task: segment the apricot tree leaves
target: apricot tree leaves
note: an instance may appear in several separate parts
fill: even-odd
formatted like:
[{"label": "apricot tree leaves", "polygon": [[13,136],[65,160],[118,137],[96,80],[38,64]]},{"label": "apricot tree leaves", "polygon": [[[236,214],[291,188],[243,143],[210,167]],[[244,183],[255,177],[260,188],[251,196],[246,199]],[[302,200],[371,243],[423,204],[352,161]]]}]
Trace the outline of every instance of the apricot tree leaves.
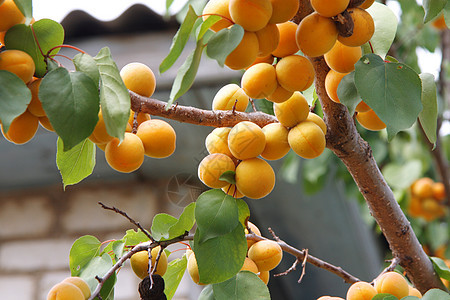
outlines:
[{"label": "apricot tree leaves", "polygon": [[170,215],[161,213],[156,215],[153,219],[152,224],[151,231],[153,238],[159,241],[164,240],[168,240],[182,235],[186,232],[192,229],[195,222],[194,215],[195,203],[192,203],[184,208],[183,212],[178,219]]}]

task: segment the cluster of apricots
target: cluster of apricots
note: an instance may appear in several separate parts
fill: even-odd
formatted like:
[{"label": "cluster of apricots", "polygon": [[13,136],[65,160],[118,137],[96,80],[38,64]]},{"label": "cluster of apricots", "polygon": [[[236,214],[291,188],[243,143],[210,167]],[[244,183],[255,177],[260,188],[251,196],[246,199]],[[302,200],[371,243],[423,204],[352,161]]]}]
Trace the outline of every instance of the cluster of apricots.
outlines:
[{"label": "cluster of apricots", "polygon": [[13,26],[17,24],[21,24],[25,23],[26,19],[25,17],[18,8],[13,0],[0,0],[0,43],[4,45],[4,37],[7,31]]},{"label": "cluster of apricots", "polygon": [[431,221],[444,216],[446,213],[446,207],[444,203],[446,198],[446,194],[444,184],[440,182],[435,182],[432,178],[424,177],[415,181],[410,188],[410,196],[408,210],[411,217],[422,217],[427,221]]},{"label": "cluster of apricots", "polygon": [[[132,269],[137,277],[143,280],[145,277],[149,276],[149,252],[144,250],[136,253],[131,256],[130,261]],[[150,273],[155,274],[162,276],[165,274],[168,266],[168,259],[166,253],[162,251],[157,264],[156,263],[156,260],[160,251],[160,245],[151,250],[151,267],[154,269],[156,264],[156,268],[155,270],[150,270]]]},{"label": "cluster of apricots", "polygon": [[[244,261],[244,263],[240,271],[249,271],[254,273],[267,285],[270,278],[270,271],[274,269],[281,262],[283,255],[283,250],[277,242],[270,240],[261,240],[256,242],[247,238],[247,244],[248,248],[247,255]],[[195,255],[192,250],[188,249],[186,252],[188,262],[187,266],[188,272],[191,278],[196,284],[203,285],[199,279],[198,267]],[[246,228],[245,233],[247,234],[251,232],[259,236],[261,236],[260,230],[251,222],[246,222],[250,231]]]},{"label": "cluster of apricots", "polygon": [[75,300],[86,300],[90,298],[91,294],[90,288],[86,282],[82,278],[78,277],[68,277],[61,282],[52,287],[47,296],[47,300],[64,300],[68,299]]},{"label": "cluster of apricots", "polygon": [[[415,296],[422,299],[422,294],[417,289],[410,285],[406,279],[401,274],[393,271],[381,274],[375,281],[374,285],[367,282],[360,281],[351,285],[347,292],[346,300],[371,300],[375,296],[379,294],[389,294],[396,297],[398,300],[408,296]],[[316,300],[344,300],[344,298],[327,296],[322,296]]]}]

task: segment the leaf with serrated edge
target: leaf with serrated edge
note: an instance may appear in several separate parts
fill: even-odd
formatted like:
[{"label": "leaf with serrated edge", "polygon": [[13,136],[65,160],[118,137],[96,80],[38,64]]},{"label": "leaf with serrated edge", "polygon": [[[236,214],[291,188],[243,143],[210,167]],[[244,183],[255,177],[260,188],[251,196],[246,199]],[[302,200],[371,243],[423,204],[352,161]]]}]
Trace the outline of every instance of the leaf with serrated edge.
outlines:
[{"label": "leaf with serrated edge", "polygon": [[213,35],[208,41],[206,52],[209,57],[214,59],[218,62],[221,67],[223,67],[226,58],[240,43],[244,35],[244,30],[239,24],[235,24],[229,28],[223,29]]},{"label": "leaf with serrated edge", "polygon": [[164,292],[168,300],[172,299],[179,285],[187,267],[187,262],[186,255],[182,255],[184,256],[180,259],[176,259],[170,262],[168,266],[167,270],[163,277],[165,283],[165,287]]},{"label": "leaf with serrated edge", "polygon": [[431,144],[435,144],[437,139],[437,119],[438,115],[437,100],[437,92],[434,77],[432,74],[424,73],[419,75],[422,82],[422,101],[423,109],[419,115],[419,119],[423,129],[427,137]]},{"label": "leaf with serrated edge", "polygon": [[269,291],[267,287],[261,279],[255,274],[249,271],[240,271],[237,275],[230,279],[224,282],[213,285],[214,297],[218,300],[243,300],[250,299],[269,300],[271,299]]}]

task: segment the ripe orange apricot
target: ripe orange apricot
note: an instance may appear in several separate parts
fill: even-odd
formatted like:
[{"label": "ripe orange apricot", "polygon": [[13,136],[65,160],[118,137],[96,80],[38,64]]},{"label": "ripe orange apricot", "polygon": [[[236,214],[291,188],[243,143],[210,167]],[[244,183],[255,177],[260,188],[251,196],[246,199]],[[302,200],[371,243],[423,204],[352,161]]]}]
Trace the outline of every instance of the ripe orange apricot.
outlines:
[{"label": "ripe orange apricot", "polygon": [[[138,126],[145,121],[150,120],[151,120],[151,116],[147,113],[139,112],[136,119]],[[131,110],[130,111],[130,116],[128,122],[131,128],[133,127],[134,119],[135,112]]]},{"label": "ripe orange apricot", "polygon": [[5,0],[3,4],[0,5],[0,31],[6,31],[11,27],[17,24],[19,24],[24,23],[26,19],[22,13],[20,11],[13,0]]},{"label": "ripe orange apricot", "polygon": [[8,132],[4,133],[3,125],[1,126],[1,130],[5,138],[9,141],[15,144],[25,144],[33,138],[37,131],[39,123],[37,117],[33,115],[27,110],[17,117],[11,122]]},{"label": "ripe orange apricot", "polygon": [[272,55],[276,57],[283,57],[295,54],[299,49],[295,38],[298,25],[293,22],[286,21],[286,22],[277,25],[279,32],[279,41],[277,47],[273,50]]},{"label": "ripe orange apricot", "polygon": [[42,104],[38,96],[39,88],[41,82],[41,78],[35,80],[28,84],[28,88],[30,89],[32,96],[31,100],[27,108],[29,112],[38,117],[42,117],[46,116],[46,114],[42,106]]},{"label": "ripe orange apricot", "polygon": [[313,122],[320,127],[324,134],[328,133],[327,132],[327,127],[324,121],[321,117],[316,114],[312,112],[309,112],[307,119],[304,121],[308,121]]},{"label": "ripe orange apricot", "polygon": [[232,110],[235,105],[235,111],[245,111],[247,107],[249,101],[249,97],[242,88],[241,88],[236,84],[232,83],[224,86],[217,92],[213,99],[212,106],[212,110]]},{"label": "ripe orange apricot", "polygon": [[[261,233],[258,227],[251,222],[249,221],[248,220],[247,225],[253,233],[259,236],[261,236]],[[247,239],[247,243],[248,247],[249,248],[257,241]],[[244,229],[245,233],[245,234],[249,234],[249,230],[246,228]]]},{"label": "ripe orange apricot", "polygon": [[379,118],[373,110],[370,110],[366,112],[358,112],[356,116],[356,118],[360,125],[366,129],[374,131],[382,130],[382,129],[386,128],[386,124]]},{"label": "ripe orange apricot", "polygon": [[355,111],[358,112],[366,112],[372,109],[363,101],[362,101],[356,106]]},{"label": "ripe orange apricot", "polygon": [[429,198],[433,197],[433,189],[434,181],[430,178],[426,177],[422,177],[414,182],[411,187],[411,192],[413,196],[421,198]]},{"label": "ripe orange apricot", "polygon": [[259,63],[247,69],[244,73],[241,80],[241,86],[244,91],[250,98],[261,99],[273,93],[277,87],[278,84],[277,79],[277,74],[274,66],[270,64],[266,63]]},{"label": "ripe orange apricot", "polygon": [[145,151],[145,155],[155,158],[164,158],[169,156],[173,154],[176,148],[176,132],[170,124],[163,120],[156,119],[152,119],[144,122],[140,124],[137,130],[136,134],[142,141]]},{"label": "ripe orange apricot", "polygon": [[256,35],[258,39],[259,48],[258,57],[264,57],[270,55],[277,47],[279,43],[280,37],[279,29],[278,29],[277,25],[273,24],[269,24],[264,27],[264,28],[260,30],[255,32]]},{"label": "ripe orange apricot", "polygon": [[257,35],[253,32],[245,31],[242,39],[240,43],[227,57],[225,61],[225,65],[234,70],[239,70],[244,69],[252,64],[257,57],[259,52],[259,45]]},{"label": "ripe orange apricot", "polygon": [[[148,276],[149,258],[148,251],[144,250],[136,253],[131,256],[130,262],[132,269],[136,275],[141,279],[143,279]],[[162,276],[165,274],[168,266],[168,261],[166,253],[163,251],[158,261],[158,264],[154,273]],[[153,269],[156,262],[156,259],[158,255],[160,250],[160,245],[151,250],[151,256],[152,260],[151,263]]]},{"label": "ripe orange apricot", "polygon": [[292,92],[299,91],[303,91],[310,87],[314,81],[315,73],[314,68],[311,62],[306,57],[299,55],[291,55],[285,57],[276,64],[276,73],[279,84],[285,89]]},{"label": "ripe orange apricot", "polygon": [[337,72],[342,73],[348,73],[354,70],[354,66],[356,62],[360,59],[362,55],[362,51],[360,47],[350,47],[345,45],[338,41],[337,40],[332,49],[324,55],[325,61],[329,67]]},{"label": "ripe orange apricot", "polygon": [[67,282],[72,284],[78,287],[82,292],[85,298],[86,299],[87,299],[91,296],[91,292],[88,284],[80,277],[67,277],[61,282]]},{"label": "ripe orange apricot", "polygon": [[232,20],[236,23],[240,25],[247,31],[257,31],[261,29],[267,25],[272,15],[272,5],[270,0],[230,0],[229,6],[229,10]]},{"label": "ripe orange apricot", "polygon": [[39,122],[43,128],[47,129],[46,130],[54,132],[55,131],[48,118],[49,117],[39,117]]},{"label": "ripe orange apricot", "polygon": [[99,120],[98,121],[90,137],[91,141],[92,141],[97,144],[103,144],[107,143],[113,139],[113,137],[108,134],[102,113],[101,109],[100,108],[98,115]]},{"label": "ripe orange apricot", "polygon": [[277,160],[283,157],[289,152],[290,148],[288,141],[288,134],[289,132],[287,128],[280,123],[271,123],[261,128],[264,133],[266,140],[265,148],[261,154],[262,157],[268,160]]},{"label": "ripe orange apricot", "polygon": [[376,0],[366,0],[358,7],[365,9],[369,8],[375,1]]},{"label": "ripe orange apricot", "polygon": [[220,180],[220,176],[227,171],[235,171],[235,165],[231,158],[225,154],[219,153],[213,153],[205,157],[200,163],[198,169],[198,176],[201,181],[209,187],[214,188],[220,188],[224,187],[229,184],[225,181]]},{"label": "ripe orange apricot", "polygon": [[443,201],[445,199],[446,195],[445,187],[443,183],[441,182],[435,182],[432,187],[433,193],[433,198],[434,198],[439,201]]},{"label": "ripe orange apricot", "polygon": [[290,20],[295,16],[298,11],[299,7],[299,1],[297,0],[271,0],[272,8],[273,8],[272,15],[269,21],[269,23],[281,23],[286,22]]},{"label": "ripe orange apricot", "polygon": [[261,63],[267,63],[272,65],[274,61],[274,56],[270,54],[269,55],[262,57],[257,57],[254,61],[249,67],[245,68],[246,69],[247,69],[256,64]]},{"label": "ripe orange apricot", "polygon": [[316,300],[346,300],[340,297],[324,296],[321,297]]},{"label": "ripe orange apricot", "polygon": [[0,31],[0,44],[5,45],[5,41],[4,40],[6,32],[7,31]]},{"label": "ripe orange apricot", "polygon": [[226,154],[227,155],[231,157],[232,157],[232,155],[229,149],[228,144],[228,136],[231,129],[232,128],[226,127],[218,127],[220,128],[216,128],[209,134],[208,135],[205,140],[205,145],[207,149],[209,154],[218,153]]},{"label": "ripe orange apricot", "polygon": [[156,80],[155,76],[153,72],[149,67],[144,64],[138,62],[134,62],[126,65],[120,70],[120,75],[126,87],[130,90],[142,96],[147,97],[152,96],[155,90],[156,86]]},{"label": "ripe orange apricot", "polygon": [[325,136],[322,130],[318,125],[313,122],[306,121],[300,123],[290,130],[288,136],[288,141],[291,148],[296,154],[303,158],[310,159],[316,158],[324,151],[326,144]]},{"label": "ripe orange apricot", "polygon": [[299,92],[295,92],[288,100],[281,103],[274,103],[274,111],[275,115],[281,124],[289,128],[294,126],[303,121],[308,117],[309,111],[309,106],[307,101],[305,97]]},{"label": "ripe orange apricot", "polygon": [[240,271],[248,271],[252,272],[256,274],[259,272],[258,268],[254,261],[247,257],[246,257],[244,261],[244,263]]},{"label": "ripe orange apricot", "polygon": [[448,28],[446,24],[445,19],[443,14],[441,14],[431,22],[431,24],[435,29],[440,30],[444,30],[448,29]]},{"label": "ripe orange apricot", "polygon": [[409,295],[409,287],[408,283],[404,277],[400,274],[396,272],[392,271],[391,272],[387,272],[378,277],[375,281],[375,288],[378,293],[386,293],[391,294],[395,296],[400,299]]},{"label": "ripe orange apricot", "polygon": [[268,271],[260,271],[258,277],[267,285],[270,279],[270,272]]},{"label": "ripe orange apricot", "polygon": [[[228,145],[231,152],[234,157],[241,160],[256,157],[262,153],[264,149],[265,145],[265,136],[262,130],[259,126],[252,122],[248,121],[240,122],[233,127],[229,133],[228,138]],[[238,189],[245,194],[245,192],[240,189],[238,184]]]},{"label": "ripe orange apricot", "polygon": [[83,293],[78,287],[71,283],[67,282],[61,282],[52,287],[47,296],[47,300],[85,300],[84,294]]},{"label": "ripe orange apricot", "polygon": [[361,46],[369,41],[373,35],[375,30],[375,27],[373,19],[371,15],[363,9],[356,7],[358,8],[347,9],[352,18],[354,25],[353,34],[348,37],[344,37],[340,35],[338,36],[338,40],[343,44],[348,46],[355,47]]},{"label": "ripe orange apricot", "polygon": [[377,290],[370,284],[366,282],[360,281],[351,285],[347,292],[346,299],[349,300],[370,300],[377,294]]},{"label": "ripe orange apricot", "polygon": [[293,94],[293,92],[287,90],[282,87],[281,85],[277,84],[277,87],[274,92],[266,97],[266,99],[274,103],[281,103],[289,99]]},{"label": "ripe orange apricot", "polygon": [[347,75],[349,73],[339,73],[332,69],[330,69],[330,70],[327,74],[325,80],[325,86],[327,94],[331,100],[332,100],[337,103],[340,103],[337,92],[338,87],[343,77]]},{"label": "ripe orange apricot", "polygon": [[258,267],[258,270],[263,271],[269,271],[275,268],[281,262],[283,255],[282,249],[278,243],[274,241],[270,240],[262,240],[255,243],[249,248],[248,253],[248,257],[253,260]]},{"label": "ripe orange apricot", "polygon": [[27,53],[23,51],[19,50],[7,50],[0,53],[0,70],[5,70],[15,74],[20,78],[21,78],[24,83],[28,83],[32,78],[35,71],[35,65],[33,60],[31,56]]},{"label": "ripe orange apricot", "polygon": [[421,295],[420,291],[415,288],[411,286],[409,286],[409,296],[416,296],[414,297],[422,298],[422,293]]},{"label": "ripe orange apricot", "polygon": [[300,23],[296,32],[296,40],[300,50],[307,56],[315,57],[320,56],[328,52],[334,45],[338,37],[338,31],[336,26],[330,18],[324,17],[315,12],[314,12],[303,19]]},{"label": "ripe orange apricot", "polygon": [[221,189],[228,195],[233,197],[237,199],[240,198],[244,197],[245,195],[240,192],[235,185],[230,184],[226,186]]},{"label": "ripe orange apricot", "polygon": [[199,284],[197,285],[202,285],[204,284],[200,283],[199,272],[197,263],[195,255],[195,253],[194,253],[189,256],[189,257],[187,265],[187,269],[190,276],[194,283]]},{"label": "ripe orange apricot", "polygon": [[117,171],[125,173],[129,173],[138,169],[142,164],[144,160],[144,153],[145,153],[143,144],[140,138],[135,134],[125,132],[124,140],[121,143],[118,138],[114,138],[109,142],[107,144],[105,150],[105,156],[106,160],[111,167]]},{"label": "ripe orange apricot", "polygon": [[323,0],[311,0],[311,4],[315,11],[318,13],[322,16],[326,17],[330,17],[330,18],[339,14],[344,11],[347,7],[350,1],[348,0],[337,0],[333,1]]},{"label": "ripe orange apricot", "polygon": [[256,157],[254,158],[246,159],[240,162],[236,169],[236,185],[239,191],[240,191],[246,196],[253,199],[259,199],[264,197],[270,193],[273,189],[275,184],[275,174],[272,168],[265,160]]},{"label": "ripe orange apricot", "polygon": [[214,31],[217,32],[232,25],[231,18],[229,11],[229,0],[209,0],[203,10],[202,17],[204,21],[211,15],[218,15],[223,17],[213,25],[209,28]]}]

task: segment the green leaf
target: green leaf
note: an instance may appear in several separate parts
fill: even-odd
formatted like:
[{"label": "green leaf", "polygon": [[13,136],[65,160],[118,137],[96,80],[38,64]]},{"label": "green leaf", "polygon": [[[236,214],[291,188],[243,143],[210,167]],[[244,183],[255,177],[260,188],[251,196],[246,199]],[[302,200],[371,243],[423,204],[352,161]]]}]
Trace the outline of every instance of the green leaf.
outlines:
[{"label": "green leaf", "polygon": [[169,234],[170,238],[174,238],[182,235],[186,232],[190,231],[194,225],[195,223],[195,211],[196,203],[190,203],[189,205],[184,208],[182,213],[179,218],[177,223],[169,229]]},{"label": "green leaf", "polygon": [[76,55],[75,55],[73,59],[73,63],[77,71],[79,71],[87,74],[97,85],[98,86],[99,85],[100,75],[98,67],[96,62],[94,58],[91,56],[85,53],[80,53]]},{"label": "green leaf", "polygon": [[33,13],[32,0],[14,0],[14,2],[21,12],[26,18],[26,22],[27,24],[31,21],[33,17]]},{"label": "green leaf", "polygon": [[391,187],[401,189],[405,189],[409,187],[415,180],[421,176],[422,172],[422,165],[421,161],[417,160],[410,160],[403,163],[392,162],[383,167],[382,172],[387,182]]},{"label": "green leaf", "polygon": [[443,10],[447,3],[447,0],[424,0],[423,3],[423,7],[425,11],[424,22],[425,23],[426,23],[433,19]]},{"label": "green leaf", "polygon": [[160,214],[155,215],[152,222],[151,233],[153,237],[157,240],[164,240],[169,239],[169,232],[168,232],[171,227],[177,223],[178,219],[170,215],[164,213],[160,213]]},{"label": "green leaf", "polygon": [[131,230],[127,230],[125,235],[122,240],[125,242],[125,246],[134,246],[143,242],[149,241],[149,239],[139,228],[137,231],[130,229]]},{"label": "green leaf", "polygon": [[415,296],[407,296],[401,299],[402,300],[412,300],[421,299]]},{"label": "green leaf", "polygon": [[88,235],[78,238],[73,244],[70,251],[69,256],[69,265],[71,272],[71,276],[80,276],[81,272],[85,267],[93,258],[97,256],[101,247],[101,242],[97,238],[93,236]]},{"label": "green leaf", "polygon": [[234,198],[226,194],[221,189],[212,189],[201,194],[197,200],[195,210],[195,217],[198,227],[203,235],[199,236],[198,242],[203,243],[208,240],[229,233],[236,228],[236,226],[239,222],[238,207]]},{"label": "green leaf", "polygon": [[170,10],[169,9],[172,4],[174,0],[166,0],[166,10]]},{"label": "green leaf", "polygon": [[269,300],[271,299],[269,291],[267,287],[259,277],[255,274],[249,271],[240,271],[237,275],[230,279],[224,282],[213,285],[214,297],[218,300],[239,300],[254,299]]},{"label": "green leaf", "polygon": [[197,43],[195,50],[190,53],[186,60],[179,69],[171,89],[170,96],[167,106],[168,107],[173,104],[173,102],[189,90],[193,83],[198,70],[203,50],[204,44],[201,38]]},{"label": "green leaf", "polygon": [[[92,258],[82,271],[79,276],[84,279],[89,286],[92,292],[97,287],[98,283],[96,276],[101,278],[110,270],[113,265],[113,262],[111,258],[108,254],[104,253],[103,255]],[[113,289],[116,281],[116,277],[115,272],[106,282],[102,288],[100,294],[102,297],[102,299],[107,299],[113,293]]]},{"label": "green leaf", "polygon": [[422,101],[423,109],[419,115],[419,119],[423,129],[427,137],[431,144],[435,144],[437,139],[437,119],[438,115],[437,100],[437,92],[434,77],[432,74],[424,73],[419,75],[422,82]]},{"label": "green leaf", "polygon": [[[270,101],[266,99],[257,99],[253,100],[258,110],[265,113],[272,115],[274,115],[274,110],[273,108],[274,106],[273,102]],[[249,105],[251,105],[250,103]]]},{"label": "green leaf", "polygon": [[206,284],[223,282],[234,276],[241,268],[245,259],[247,251],[247,242],[245,237],[244,228],[239,222],[236,227],[232,231],[227,234],[210,239],[200,244],[199,238],[201,235],[200,230],[198,227],[194,236],[193,250],[195,254],[199,270],[200,282]]},{"label": "green leaf", "polygon": [[236,184],[236,182],[235,178],[236,172],[234,171],[227,171],[222,174],[221,175],[219,178],[221,181],[225,181],[231,184]]},{"label": "green leaf", "polygon": [[176,291],[184,274],[187,267],[187,262],[186,255],[182,255],[184,256],[180,259],[176,259],[170,262],[168,266],[167,270],[163,277],[165,284],[165,288],[164,292],[168,300],[172,299],[172,298]]},{"label": "green leaf", "polygon": [[384,293],[380,294],[378,294],[371,299],[373,300],[398,300],[398,298],[390,294]]},{"label": "green leaf", "polygon": [[205,34],[211,27],[212,26],[220,20],[221,20],[221,17],[216,15],[211,15],[203,22],[202,23],[199,29],[197,36],[197,40],[202,39]]},{"label": "green leaf", "polygon": [[94,58],[97,64],[100,74],[101,83],[100,86],[100,103],[102,110],[102,114],[109,135],[123,140],[124,135],[129,118],[131,102],[128,90],[122,80],[116,64],[112,58],[111,53],[108,47],[104,47],[100,51]]},{"label": "green leaf", "polygon": [[193,8],[190,6],[187,14],[174,37],[172,43],[170,47],[169,53],[165,59],[162,62],[159,67],[159,72],[163,73],[169,69],[175,62],[181,54],[186,44],[193,29],[194,24],[198,17]]},{"label": "green leaf", "polygon": [[67,69],[60,67],[48,73],[43,79],[40,85],[39,92],[39,97],[43,107],[50,121],[56,132],[64,142],[64,151],[68,151],[89,137],[95,127],[98,120],[99,98],[97,87],[90,77],[84,73],[76,71],[69,73]]},{"label": "green leaf", "polygon": [[4,70],[0,70],[0,115],[0,119],[4,132],[7,132],[11,123],[15,118],[24,113],[27,107],[31,100],[31,91],[27,86],[19,77],[12,73]]},{"label": "green leaf", "polygon": [[[40,50],[37,44],[30,26],[23,24],[19,24],[14,26],[8,30],[5,36],[5,44],[7,45],[7,49],[15,49],[27,52],[33,59],[36,67],[35,76],[38,77],[43,77],[48,69],[41,51],[45,54],[51,49],[56,46],[62,45],[64,41],[64,29],[59,23],[49,19],[42,19],[37,21],[32,25],[37,39],[39,42]],[[59,53],[59,47],[51,51],[52,55]]]},{"label": "green leaf", "polygon": [[57,156],[56,158],[57,166],[61,174],[63,180],[64,188],[68,185],[76,184],[91,174],[92,174],[95,164],[96,157],[95,144],[88,139],[86,139],[68,151],[64,151],[62,139],[58,137],[57,144]]},{"label": "green leaf", "polygon": [[226,57],[239,45],[244,35],[244,30],[239,24],[235,24],[229,28],[223,29],[216,33],[209,39],[206,51],[207,55],[211,58],[216,60],[222,68],[225,62]]},{"label": "green leaf", "polygon": [[214,294],[213,291],[213,285],[207,285],[202,291],[199,296],[198,300],[215,300]]},{"label": "green leaf", "polygon": [[422,300],[449,300],[450,298],[449,293],[443,291],[438,289],[432,289],[428,291],[423,295]]},{"label": "green leaf", "polygon": [[151,230],[152,235],[155,240],[166,240],[174,238],[182,235],[193,227],[195,221],[194,217],[195,203],[190,203],[184,210],[179,219],[167,214],[162,213],[157,215],[153,218]]},{"label": "green leaf", "polygon": [[249,208],[247,204],[244,200],[240,199],[236,199],[236,203],[238,207],[239,222],[243,225],[245,226],[245,222],[247,221],[250,216],[250,212]]},{"label": "green leaf", "polygon": [[413,125],[422,109],[421,96],[422,92],[421,81],[417,73],[406,65],[399,63],[386,63],[378,56],[374,54],[367,54],[360,59],[355,65],[355,83],[358,91],[361,97],[375,112],[382,121],[387,125],[388,139],[392,140],[396,133],[402,130],[409,128]]},{"label": "green leaf", "polygon": [[339,84],[337,91],[338,99],[339,97],[340,102],[346,106],[348,110],[350,115],[354,115],[356,106],[361,102],[361,99],[356,88],[355,82],[354,80],[355,72],[352,72],[345,76],[344,76]]},{"label": "green leaf", "polygon": [[440,277],[447,280],[450,280],[450,268],[446,265],[445,261],[437,257],[430,257],[431,260],[433,264],[435,270]]}]

